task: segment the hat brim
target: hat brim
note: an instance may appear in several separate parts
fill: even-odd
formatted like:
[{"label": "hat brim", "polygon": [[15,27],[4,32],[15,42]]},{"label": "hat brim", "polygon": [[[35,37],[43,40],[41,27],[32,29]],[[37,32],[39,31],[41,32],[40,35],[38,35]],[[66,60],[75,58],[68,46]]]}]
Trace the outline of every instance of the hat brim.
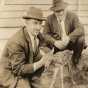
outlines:
[{"label": "hat brim", "polygon": [[41,21],[45,21],[47,19],[43,18],[38,18],[26,16],[21,17],[24,19],[35,19]]},{"label": "hat brim", "polygon": [[68,5],[68,3],[64,2],[59,5],[55,7],[55,6],[50,7],[50,10],[55,11],[59,11],[66,8]]}]

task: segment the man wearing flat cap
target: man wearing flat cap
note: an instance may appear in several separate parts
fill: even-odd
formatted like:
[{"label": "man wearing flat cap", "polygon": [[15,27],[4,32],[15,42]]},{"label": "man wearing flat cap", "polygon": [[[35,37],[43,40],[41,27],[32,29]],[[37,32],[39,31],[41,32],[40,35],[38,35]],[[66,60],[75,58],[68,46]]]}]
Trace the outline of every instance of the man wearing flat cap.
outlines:
[{"label": "man wearing flat cap", "polygon": [[39,43],[38,38],[37,36],[41,28],[41,24],[45,19],[43,17],[42,11],[39,9],[34,7],[30,7],[28,11],[26,16],[23,17],[23,18],[25,21],[25,26],[13,35],[7,43],[4,50],[2,55],[2,59],[0,65],[1,65],[3,70],[2,71],[1,73],[0,71],[0,88],[39,88],[39,86],[38,84],[40,80],[39,79],[43,70],[45,63],[46,62],[48,57],[46,56],[48,55],[43,56],[40,54],[39,47]]},{"label": "man wearing flat cap", "polygon": [[85,42],[84,39],[84,30],[83,26],[80,22],[77,16],[78,15],[76,15],[70,11],[67,11],[66,8],[68,5],[69,4],[61,0],[53,0],[53,7],[52,5],[51,9],[53,12],[54,13],[48,16],[46,21],[45,24],[44,31],[43,40],[46,42],[47,46],[51,48],[54,47],[54,53],[57,53],[55,52],[66,50],[66,49],[73,50],[73,54],[71,59],[72,63],[73,68],[74,67],[77,67],[77,63],[78,64],[81,57],[81,54],[83,50]]}]

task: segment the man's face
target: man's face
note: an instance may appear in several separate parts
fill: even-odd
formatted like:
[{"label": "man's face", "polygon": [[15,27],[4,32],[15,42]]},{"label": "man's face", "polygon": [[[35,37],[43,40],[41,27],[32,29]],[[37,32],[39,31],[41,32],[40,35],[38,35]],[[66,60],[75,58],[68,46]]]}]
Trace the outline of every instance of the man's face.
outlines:
[{"label": "man's face", "polygon": [[28,19],[26,22],[26,24],[28,32],[31,32],[32,35],[38,35],[38,33],[39,33],[41,28],[41,24],[42,22],[38,20],[32,19]]},{"label": "man's face", "polygon": [[61,19],[63,19],[63,18],[65,14],[65,10],[63,8],[62,10],[56,11],[55,10],[55,15]]}]

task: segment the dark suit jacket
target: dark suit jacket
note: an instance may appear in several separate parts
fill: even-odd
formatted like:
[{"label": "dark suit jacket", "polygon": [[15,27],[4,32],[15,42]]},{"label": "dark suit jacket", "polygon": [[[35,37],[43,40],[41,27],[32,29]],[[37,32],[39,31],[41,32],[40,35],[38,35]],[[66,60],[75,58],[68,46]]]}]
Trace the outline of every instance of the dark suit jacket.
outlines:
[{"label": "dark suit jacket", "polygon": [[[65,30],[67,35],[69,35],[70,39],[71,42],[74,43],[75,43],[77,39],[81,36],[84,36],[84,29],[82,24],[80,23],[78,18],[74,13],[67,11],[66,17],[65,20]],[[56,39],[61,39],[61,25],[57,23],[59,22],[57,20],[55,14],[51,14],[51,15],[47,17],[47,20],[44,27],[44,38],[46,43],[49,44],[53,44]]]},{"label": "dark suit jacket", "polygon": [[[40,70],[34,73],[30,73],[34,70],[30,67],[32,67],[32,63],[36,62],[37,61],[41,58],[41,56],[39,52],[39,48],[37,48],[35,54],[33,51],[31,42],[30,37],[28,34],[28,32],[27,32],[25,27],[20,30],[13,36],[11,38],[8,42],[5,48],[3,53],[2,58],[1,64],[0,64],[3,70],[2,74],[0,74],[0,84],[6,86],[6,88],[13,88],[18,85],[19,82],[20,84],[20,88],[30,88],[29,80],[34,76],[40,75],[42,71],[42,69],[38,69]],[[27,68],[27,64],[31,64],[28,66]],[[23,86],[25,85],[26,87]],[[22,84],[21,82],[22,80]],[[22,68],[24,69],[21,69]]]}]

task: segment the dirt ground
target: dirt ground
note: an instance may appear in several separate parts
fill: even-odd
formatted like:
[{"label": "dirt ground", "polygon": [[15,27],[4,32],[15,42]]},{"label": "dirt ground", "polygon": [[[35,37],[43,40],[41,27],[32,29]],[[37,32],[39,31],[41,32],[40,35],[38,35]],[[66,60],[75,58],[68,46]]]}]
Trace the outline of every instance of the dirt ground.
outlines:
[{"label": "dirt ground", "polygon": [[[83,51],[81,59],[79,65],[78,63],[78,68],[76,69],[72,69],[71,66],[70,59],[72,55],[72,52],[66,51],[59,53],[57,53],[54,57],[55,61],[53,61],[53,62],[49,68],[48,68],[46,72],[44,72],[42,76],[42,80],[41,82],[43,86],[44,84],[44,88],[88,88],[88,49],[87,49]],[[57,71],[54,70],[56,69]]]}]

